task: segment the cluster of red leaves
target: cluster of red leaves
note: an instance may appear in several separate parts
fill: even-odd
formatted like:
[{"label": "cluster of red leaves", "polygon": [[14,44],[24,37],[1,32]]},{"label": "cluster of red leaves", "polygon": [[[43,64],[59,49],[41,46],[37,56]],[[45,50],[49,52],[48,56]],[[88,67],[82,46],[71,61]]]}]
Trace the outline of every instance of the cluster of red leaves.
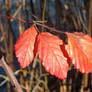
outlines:
[{"label": "cluster of red leaves", "polygon": [[[65,44],[64,41],[57,36],[54,35],[48,32],[42,32],[39,34],[37,33],[38,29],[34,26],[32,26],[32,27],[28,29],[20,36],[18,41],[17,41],[15,45],[15,49],[16,57],[17,57],[21,67],[24,68],[28,66],[33,60],[37,52],[39,58],[42,62],[42,64],[49,73],[56,76],[57,77],[61,79],[65,79],[67,77],[67,73],[69,68],[69,63],[70,63],[74,64],[75,68],[79,69],[81,71],[79,72],[87,73],[92,72],[92,39],[91,37],[80,32],[81,33],[76,32],[74,33],[70,33],[66,32],[65,34],[67,35],[68,39],[68,44]],[[70,60],[71,58],[71,62]]]}]

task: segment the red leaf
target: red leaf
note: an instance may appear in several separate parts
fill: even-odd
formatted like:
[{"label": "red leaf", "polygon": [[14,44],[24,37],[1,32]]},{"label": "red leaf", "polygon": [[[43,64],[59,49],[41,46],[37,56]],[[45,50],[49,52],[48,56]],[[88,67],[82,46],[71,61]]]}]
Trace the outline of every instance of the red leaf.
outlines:
[{"label": "red leaf", "polygon": [[66,33],[68,37],[68,45],[66,47],[67,50],[69,55],[70,55],[70,56],[72,60],[73,65],[74,63],[75,68],[79,69],[81,72],[86,73],[92,72],[92,38],[88,35],[86,35],[80,32],[79,34],[78,32],[72,33],[67,33],[66,31]]},{"label": "red leaf", "polygon": [[54,75],[59,78],[61,79],[65,79],[67,76],[68,67],[69,67],[67,62],[67,58],[65,58],[61,50],[60,45],[64,44],[63,43],[63,41],[58,38],[58,37],[51,34],[47,32],[42,32],[42,33],[38,35],[37,40],[38,47],[37,50],[39,57],[42,62],[42,64],[48,72],[49,72],[53,75]]},{"label": "red leaf", "polygon": [[24,32],[19,38],[20,39],[16,42],[15,46],[15,50],[16,56],[17,57],[21,67],[24,68],[29,65],[32,61],[34,57],[34,53],[33,53],[35,41],[37,34],[37,28],[34,26],[32,26],[32,27],[28,29],[25,31]]}]

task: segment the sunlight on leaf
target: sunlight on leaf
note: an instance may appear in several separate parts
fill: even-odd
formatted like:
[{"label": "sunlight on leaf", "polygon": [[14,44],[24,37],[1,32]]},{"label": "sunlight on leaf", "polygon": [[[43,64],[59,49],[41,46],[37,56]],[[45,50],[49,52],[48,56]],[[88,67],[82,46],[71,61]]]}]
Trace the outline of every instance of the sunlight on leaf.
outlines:
[{"label": "sunlight on leaf", "polygon": [[68,69],[69,66],[67,62],[67,58],[65,58],[61,50],[60,45],[64,44],[63,43],[63,41],[58,38],[60,37],[51,34],[47,32],[43,32],[39,34],[37,38],[37,49],[38,55],[41,61],[42,61],[42,65],[45,67],[46,71],[47,71],[51,74],[56,76],[57,77],[61,79],[65,79],[67,77],[67,73]]},{"label": "sunlight on leaf", "polygon": [[79,32],[71,33],[66,32],[66,33],[68,37],[68,45],[66,45],[66,50],[67,48],[68,53],[72,60],[73,65],[74,63],[75,68],[79,69],[81,71],[79,72],[86,73],[92,72],[92,38],[88,35],[81,33],[83,32],[77,33]]},{"label": "sunlight on leaf", "polygon": [[34,53],[33,53],[35,41],[37,34],[37,28],[34,26],[31,27],[25,31],[24,32],[19,38],[20,39],[16,42],[15,47],[15,52],[17,59],[18,57],[18,62],[19,62],[21,67],[24,68],[29,65],[32,61],[34,57]]}]

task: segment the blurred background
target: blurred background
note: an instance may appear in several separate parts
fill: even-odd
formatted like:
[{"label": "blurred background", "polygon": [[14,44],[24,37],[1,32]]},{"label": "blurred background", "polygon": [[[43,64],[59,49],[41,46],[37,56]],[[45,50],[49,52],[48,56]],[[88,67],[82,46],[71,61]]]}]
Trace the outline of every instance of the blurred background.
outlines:
[{"label": "blurred background", "polygon": [[[17,60],[14,50],[14,46],[19,37],[24,31],[26,29],[30,27],[35,22],[43,24],[54,28],[66,32],[64,31],[71,32],[76,32],[74,31],[88,33],[91,37],[92,33],[92,0],[0,0],[0,50],[3,54],[8,64],[11,68],[15,74],[15,75],[19,82],[24,92],[92,92],[92,74],[82,74],[71,65],[71,68],[69,69],[68,76],[66,80],[61,80],[55,77],[56,76],[51,76],[50,74],[46,72],[42,66],[40,61],[38,60],[37,59],[36,63],[33,63],[28,67],[24,69],[21,69]],[[3,68],[0,67],[0,92],[13,92],[12,89],[12,87],[9,79]],[[41,26],[36,26],[39,28],[40,32],[43,31],[50,31],[45,28]],[[18,19],[18,20],[13,20],[11,16]],[[19,20],[25,20],[26,22],[20,21]],[[5,15],[7,16],[2,16]],[[10,16],[10,20],[9,18]]]}]

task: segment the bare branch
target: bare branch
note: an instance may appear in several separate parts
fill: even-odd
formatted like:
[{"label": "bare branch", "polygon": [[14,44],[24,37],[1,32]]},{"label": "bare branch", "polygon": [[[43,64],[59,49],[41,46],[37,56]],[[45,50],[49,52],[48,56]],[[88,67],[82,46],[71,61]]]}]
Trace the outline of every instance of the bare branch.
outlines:
[{"label": "bare branch", "polygon": [[14,74],[10,67],[7,65],[4,59],[4,57],[2,57],[0,61],[0,64],[7,74],[10,79],[12,86],[14,86],[16,88],[16,92],[23,92]]}]

